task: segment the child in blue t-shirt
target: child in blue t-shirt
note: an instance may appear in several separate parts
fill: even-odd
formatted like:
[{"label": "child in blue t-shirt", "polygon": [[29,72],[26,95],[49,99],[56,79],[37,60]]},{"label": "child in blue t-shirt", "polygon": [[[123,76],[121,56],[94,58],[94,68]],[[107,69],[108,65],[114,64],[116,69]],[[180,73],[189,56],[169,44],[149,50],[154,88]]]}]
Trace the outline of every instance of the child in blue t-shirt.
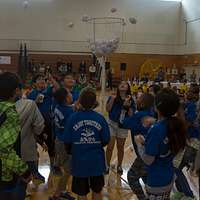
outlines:
[{"label": "child in blue t-shirt", "polygon": [[184,122],[178,118],[174,116],[177,112],[179,108],[180,104],[178,95],[173,91],[169,89],[163,89],[156,95],[155,100],[156,111],[158,114],[158,120],[149,131],[146,138],[140,135],[136,139],[140,154],[147,167],[147,171],[146,188],[148,196],[148,199],[155,200],[157,199],[168,200],[170,199],[170,193],[172,189],[174,183],[175,177],[173,162],[174,157],[185,148],[186,144],[187,136],[187,132],[184,125]]},{"label": "child in blue t-shirt", "polygon": [[107,175],[109,172],[110,164],[114,147],[116,141],[117,145],[118,156],[117,173],[119,174],[123,174],[122,163],[124,155],[124,147],[126,139],[128,136],[128,130],[123,127],[123,121],[126,116],[131,115],[135,112],[135,103],[132,97],[131,92],[130,86],[127,82],[123,81],[122,81],[118,87],[117,92],[117,94],[109,97],[107,102],[106,109],[109,115],[109,121],[108,121],[111,133],[111,139],[109,144],[106,150],[107,170]]},{"label": "child in blue t-shirt", "polygon": [[71,104],[72,104],[76,103],[78,99],[80,94],[79,90],[78,90],[74,87],[75,85],[75,81],[72,75],[70,74],[66,74],[63,79],[63,87],[70,92],[72,96],[72,100]]},{"label": "child in blue t-shirt", "polygon": [[[189,162],[190,163],[194,162],[195,154],[195,152],[193,148],[188,145],[187,145],[184,151],[177,155],[174,160],[174,164],[176,175],[176,179],[175,181],[177,190],[181,193],[188,197],[194,198],[193,192],[192,191],[187,180],[187,179],[182,171],[185,166],[189,166]],[[186,98],[187,96],[187,100],[186,102],[182,101],[178,112],[177,115],[184,120],[186,125],[188,136],[189,139],[187,144],[191,143],[191,142],[193,139],[191,141],[190,136],[193,135],[188,132],[190,132],[188,124],[189,125],[190,124],[189,121],[191,121],[191,122],[196,119],[197,114],[196,113],[196,107],[195,102],[193,102],[187,101],[191,98],[191,95],[188,96],[189,93],[187,93]],[[195,132],[193,131],[192,131],[193,133]],[[188,121],[185,120],[187,119]],[[191,130],[193,129],[192,127]]]},{"label": "child in blue t-shirt", "polygon": [[196,98],[197,94],[194,93],[192,89],[189,89],[189,90],[186,95],[186,100],[182,107],[183,117],[185,121],[187,127],[187,131],[189,139],[183,159],[180,165],[180,169],[182,169],[186,166],[190,167],[189,166],[191,163],[194,164],[195,158],[197,151],[199,148],[200,132],[200,128],[198,120],[198,115]]},{"label": "child in blue t-shirt", "polygon": [[184,156],[179,168],[182,169],[186,166],[191,166],[191,172],[193,173],[195,161],[196,156],[200,146],[200,128],[198,118],[198,113],[197,102],[199,94],[199,89],[197,93],[195,92],[194,88],[191,87],[187,93],[186,96],[187,99],[183,107],[184,111],[184,115],[187,127],[187,130],[189,138],[188,144],[186,148]]},{"label": "child in blue t-shirt", "polygon": [[59,85],[53,77],[49,74],[48,77],[45,76],[41,74],[37,74],[33,79],[34,88],[28,95],[28,99],[34,100],[37,104],[40,111],[43,115],[45,118],[45,120],[49,120],[50,119],[50,115],[52,102],[53,92],[57,90],[59,87]]},{"label": "child in blue t-shirt", "polygon": [[[51,111],[53,95],[53,92],[59,88],[58,84],[53,77],[49,74],[48,77],[45,76],[41,74],[37,74],[33,79],[34,89],[29,93],[28,98],[36,102],[37,105],[45,121],[45,127],[42,136],[42,138],[38,138],[38,142],[42,142],[44,141],[48,148],[48,152],[50,159],[51,167],[53,166],[54,154],[54,141],[52,131],[52,124]],[[50,85],[47,85],[49,81]]]},{"label": "child in blue t-shirt", "polygon": [[184,105],[185,121],[186,119],[188,130],[188,134],[190,138],[195,138],[200,139],[200,135],[198,119],[197,101],[194,99],[196,99],[195,95],[192,90],[189,90],[186,95],[186,101]]},{"label": "child in blue t-shirt", "polygon": [[96,95],[93,89],[89,88],[85,88],[81,93],[79,99],[81,110],[73,114],[68,121],[68,125],[65,132],[65,143],[71,144],[72,156],[72,173],[73,177],[72,186],[72,191],[79,196],[79,199],[86,199],[87,194],[92,190],[93,194],[93,199],[101,199],[101,192],[104,185],[104,174],[106,169],[104,147],[109,143],[110,137],[110,133],[108,125],[104,117],[98,113],[93,110],[96,105]]},{"label": "child in blue t-shirt", "polygon": [[141,177],[145,183],[145,180],[147,175],[144,162],[142,160],[139,154],[138,155],[138,150],[135,141],[135,137],[138,135],[144,135],[144,139],[147,135],[147,133],[151,126],[155,121],[153,109],[154,102],[154,98],[151,94],[145,93],[144,92],[137,100],[137,109],[138,111],[130,117],[125,118],[124,123],[123,121],[123,126],[130,129],[131,131],[132,141],[137,157],[128,172],[127,176],[129,184],[132,190],[136,195],[139,200],[143,200],[145,199],[145,195],[139,181]]},{"label": "child in blue t-shirt", "polygon": [[69,118],[73,113],[73,109],[72,108],[69,104],[71,103],[71,96],[67,91],[67,90],[63,88],[59,88],[54,94],[54,96],[56,103],[54,110],[54,131],[56,139],[55,140],[55,166],[59,167],[62,169],[63,173],[58,182],[57,187],[54,194],[50,199],[52,200],[57,199],[60,197],[61,193],[62,192],[66,190],[66,185],[71,173],[71,155],[70,148],[66,148],[65,145],[64,140],[67,123],[67,122]]}]

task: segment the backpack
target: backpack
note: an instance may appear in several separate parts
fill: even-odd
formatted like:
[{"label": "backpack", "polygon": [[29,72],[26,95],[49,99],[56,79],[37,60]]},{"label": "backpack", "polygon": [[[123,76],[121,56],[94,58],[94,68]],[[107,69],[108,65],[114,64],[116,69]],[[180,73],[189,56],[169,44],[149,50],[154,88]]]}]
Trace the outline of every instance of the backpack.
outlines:
[{"label": "backpack", "polygon": [[[17,155],[20,157],[21,157],[21,134],[19,134],[17,139],[14,145],[14,150],[15,150]],[[7,118],[6,111],[2,112],[4,113],[0,113],[0,129],[2,125],[3,125]],[[0,182],[1,184],[2,170],[2,162],[0,158]]]},{"label": "backpack", "polygon": [[[1,129],[2,124],[6,121],[7,117],[6,113],[4,112],[0,114],[0,127]],[[0,158],[0,179],[1,181],[2,173],[2,162]]]}]

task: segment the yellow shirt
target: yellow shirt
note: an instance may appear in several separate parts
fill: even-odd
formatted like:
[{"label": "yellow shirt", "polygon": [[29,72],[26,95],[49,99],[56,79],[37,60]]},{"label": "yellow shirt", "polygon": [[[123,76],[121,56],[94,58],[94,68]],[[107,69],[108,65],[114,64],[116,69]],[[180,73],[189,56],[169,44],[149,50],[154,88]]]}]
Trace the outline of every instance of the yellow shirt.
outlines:
[{"label": "yellow shirt", "polygon": [[135,84],[133,85],[131,85],[131,90],[132,94],[139,92],[138,91],[139,85]]},{"label": "yellow shirt", "polygon": [[188,91],[188,87],[187,84],[181,84],[180,87],[180,92],[182,93],[186,93]]},{"label": "yellow shirt", "polygon": [[143,87],[143,91],[144,93],[148,92],[148,86],[147,85],[143,85],[142,89]]}]

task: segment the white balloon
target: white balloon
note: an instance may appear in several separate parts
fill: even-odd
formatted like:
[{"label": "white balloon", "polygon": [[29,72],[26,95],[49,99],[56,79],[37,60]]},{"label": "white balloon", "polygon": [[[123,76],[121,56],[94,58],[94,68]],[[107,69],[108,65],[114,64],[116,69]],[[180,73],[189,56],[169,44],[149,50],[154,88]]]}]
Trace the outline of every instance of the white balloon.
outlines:
[{"label": "white balloon", "polygon": [[29,4],[28,0],[24,0],[23,3],[23,7],[26,8],[27,8]]},{"label": "white balloon", "polygon": [[111,8],[110,12],[111,11],[113,13],[117,12],[117,9],[115,8]]},{"label": "white balloon", "polygon": [[83,23],[84,22],[88,22],[90,18],[88,15],[83,15],[82,18]]},{"label": "white balloon", "polygon": [[72,28],[74,25],[73,21],[72,23],[71,21],[68,25],[69,28]]},{"label": "white balloon", "polygon": [[129,20],[130,23],[132,24],[136,24],[137,22],[137,21],[134,17],[130,17]]},{"label": "white balloon", "polygon": [[116,41],[115,39],[111,41],[112,45],[119,43],[117,42],[119,41]]}]

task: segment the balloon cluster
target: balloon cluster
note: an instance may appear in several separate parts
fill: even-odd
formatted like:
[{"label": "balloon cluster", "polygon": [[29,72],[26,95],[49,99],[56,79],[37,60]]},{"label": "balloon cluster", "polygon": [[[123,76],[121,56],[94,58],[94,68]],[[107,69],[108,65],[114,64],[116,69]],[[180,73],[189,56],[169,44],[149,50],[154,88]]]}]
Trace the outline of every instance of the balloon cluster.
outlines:
[{"label": "balloon cluster", "polygon": [[137,21],[134,17],[130,17],[129,20],[130,23],[132,24],[136,24],[137,22]]},{"label": "balloon cluster", "polygon": [[110,12],[111,10],[111,13],[113,13],[117,12],[117,8],[111,8]]},{"label": "balloon cluster", "polygon": [[117,49],[119,45],[120,39],[118,38],[114,38],[116,39],[106,40],[100,40],[100,39],[94,42],[91,42],[90,40],[90,48],[93,53],[97,55],[104,56],[115,52]]}]

